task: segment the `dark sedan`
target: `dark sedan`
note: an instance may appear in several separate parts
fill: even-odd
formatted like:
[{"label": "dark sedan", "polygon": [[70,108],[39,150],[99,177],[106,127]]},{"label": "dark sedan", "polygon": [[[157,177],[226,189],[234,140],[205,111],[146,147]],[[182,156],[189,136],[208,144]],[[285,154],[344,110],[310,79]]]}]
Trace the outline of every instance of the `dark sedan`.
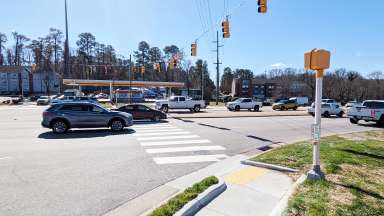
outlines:
[{"label": "dark sedan", "polygon": [[153,121],[157,121],[157,122],[167,118],[167,116],[165,113],[158,110],[153,109],[144,105],[138,104],[131,104],[120,107],[116,110],[118,111],[130,113],[133,117],[134,120],[138,120],[149,119]]}]

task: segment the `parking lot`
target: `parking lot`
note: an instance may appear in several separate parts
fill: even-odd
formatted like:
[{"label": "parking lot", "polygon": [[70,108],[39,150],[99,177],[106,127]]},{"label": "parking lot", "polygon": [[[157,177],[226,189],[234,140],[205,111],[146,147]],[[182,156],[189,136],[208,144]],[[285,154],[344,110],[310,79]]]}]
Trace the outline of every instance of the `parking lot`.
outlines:
[{"label": "parking lot", "polygon": [[[259,148],[273,143],[280,144],[310,138],[310,125],[314,119],[310,116],[289,116],[242,118],[171,118],[166,122],[159,123],[145,122],[136,122],[134,126],[121,132],[113,133],[107,129],[73,130],[61,135],[54,134],[49,130],[40,126],[42,112],[45,106],[36,106],[31,104],[19,106],[0,106],[0,186],[2,193],[0,200],[0,215],[101,215],[131,199],[171,180],[202,168],[210,164],[237,154],[254,154]],[[370,124],[360,125],[351,125],[347,118],[324,118],[322,132],[325,135],[355,131],[371,130],[377,128]]]}]

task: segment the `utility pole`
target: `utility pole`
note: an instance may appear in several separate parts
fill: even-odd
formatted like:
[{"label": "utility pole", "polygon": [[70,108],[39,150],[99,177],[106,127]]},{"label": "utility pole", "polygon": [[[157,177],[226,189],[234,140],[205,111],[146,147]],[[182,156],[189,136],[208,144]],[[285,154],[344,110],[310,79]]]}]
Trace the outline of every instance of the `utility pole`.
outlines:
[{"label": "utility pole", "polygon": [[65,0],[65,19],[66,37],[65,42],[64,63],[64,77],[68,78],[70,72],[69,71],[69,47],[68,30],[68,26],[67,9],[67,0]]},{"label": "utility pole", "polygon": [[129,85],[130,87],[129,92],[130,90],[130,104],[132,104],[132,68],[131,70],[132,66],[131,55],[130,53],[129,60],[129,77],[130,85]]},{"label": "utility pole", "polygon": [[223,47],[223,45],[219,45],[219,33],[218,30],[216,36],[216,41],[213,42],[216,43],[216,50],[213,50],[216,52],[217,56],[217,61],[213,64],[216,64],[216,105],[218,105],[219,93],[219,81],[220,77],[219,66],[221,63],[219,60],[219,48],[222,47]]}]

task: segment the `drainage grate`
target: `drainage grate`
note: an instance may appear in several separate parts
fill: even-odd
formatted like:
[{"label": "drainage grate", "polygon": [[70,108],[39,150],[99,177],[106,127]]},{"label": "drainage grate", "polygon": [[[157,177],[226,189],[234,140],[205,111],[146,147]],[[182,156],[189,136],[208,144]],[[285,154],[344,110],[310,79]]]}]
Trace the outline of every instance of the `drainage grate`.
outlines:
[{"label": "drainage grate", "polygon": [[272,147],[268,146],[265,146],[257,148],[258,150],[265,151],[272,149]]}]

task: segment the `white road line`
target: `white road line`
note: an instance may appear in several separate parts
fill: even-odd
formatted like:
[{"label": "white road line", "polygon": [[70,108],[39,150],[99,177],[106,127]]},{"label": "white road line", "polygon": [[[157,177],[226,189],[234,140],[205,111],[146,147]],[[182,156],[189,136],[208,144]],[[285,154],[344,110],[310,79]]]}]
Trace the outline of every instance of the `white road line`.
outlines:
[{"label": "white road line", "polygon": [[173,126],[169,126],[155,127],[146,127],[144,128],[132,126],[131,128],[133,129],[140,130],[147,130],[162,129],[168,129],[177,128]]},{"label": "white road line", "polygon": [[215,145],[217,146],[196,146],[180,147],[162,148],[146,149],[146,152],[150,154],[161,153],[181,152],[198,151],[212,151],[221,150],[225,150],[225,148],[221,146]]},{"label": "white road line", "polygon": [[13,158],[8,156],[6,157],[0,157],[0,160],[12,159],[10,158]]},{"label": "white road line", "polygon": [[157,133],[159,132],[153,133],[138,133],[133,135],[134,137],[145,136],[158,136],[173,135],[189,134],[191,133],[186,131],[183,131],[179,132],[161,132]]},{"label": "white road line", "polygon": [[153,128],[168,127],[174,127],[174,126],[169,124],[165,125],[156,125],[150,124],[148,125],[133,125],[132,128],[144,128],[142,129],[147,128]]},{"label": "white road line", "polygon": [[156,137],[158,136],[154,137],[141,137],[137,138],[138,141],[142,141],[159,140],[163,140],[180,139],[185,139],[194,138],[198,138],[201,136],[195,135],[182,135],[180,136],[164,136]]},{"label": "white road line", "polygon": [[151,129],[153,130],[136,130],[136,134],[139,133],[146,133],[161,132],[170,132],[183,131],[183,129],[169,129],[165,130],[161,129],[163,130]]},{"label": "white road line", "polygon": [[193,144],[210,143],[211,143],[211,141],[207,139],[203,139],[199,140],[189,140],[171,141],[167,141],[149,142],[141,142],[140,145],[143,146],[153,146],[170,145],[176,145]]},{"label": "white road line", "polygon": [[203,155],[189,156],[185,156],[165,157],[156,157],[152,159],[158,164],[175,164],[186,163],[205,162],[218,161],[221,159],[227,158],[228,156],[224,154],[218,154],[214,155]]}]

